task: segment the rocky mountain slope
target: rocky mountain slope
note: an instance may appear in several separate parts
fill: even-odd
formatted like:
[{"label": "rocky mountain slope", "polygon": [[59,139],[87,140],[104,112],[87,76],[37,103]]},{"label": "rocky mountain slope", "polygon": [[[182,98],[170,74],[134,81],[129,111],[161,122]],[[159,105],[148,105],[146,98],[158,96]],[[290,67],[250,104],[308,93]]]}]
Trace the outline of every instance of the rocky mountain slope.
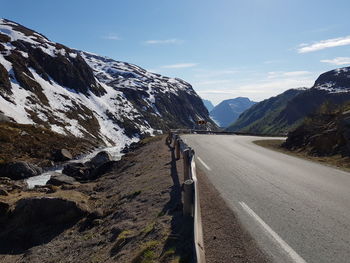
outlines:
[{"label": "rocky mountain slope", "polygon": [[331,156],[337,154],[344,156],[350,156],[350,104],[345,105],[337,109],[334,109],[334,105],[326,103],[321,108],[319,112],[305,119],[303,123],[296,129],[288,134],[288,137],[283,146],[290,150],[306,151],[309,154],[317,156]]},{"label": "rocky mountain slope", "polygon": [[241,114],[237,121],[235,122],[226,129],[229,131],[239,131],[257,133],[273,133],[276,126],[282,126],[283,124],[276,123],[276,120],[281,112],[284,110],[290,100],[291,100],[296,96],[305,90],[299,89],[290,89],[279,95],[265,100],[258,103],[254,105],[250,108]]},{"label": "rocky mountain slope", "polygon": [[270,134],[284,134],[300,125],[305,117],[317,111],[320,106],[326,102],[329,102],[336,105],[341,105],[350,99],[350,67],[345,67],[324,73],[319,76],[312,88],[308,89],[303,88],[295,90],[289,90],[277,96],[261,102],[255,105],[247,111],[243,113],[237,121],[228,128],[229,131],[237,131]]},{"label": "rocky mountain slope", "polygon": [[44,36],[30,29],[5,19],[0,19],[0,114],[4,115],[16,122],[24,124],[39,124],[58,133],[97,140],[106,145],[116,145],[122,147],[145,136],[161,132],[170,128],[192,127],[194,122],[199,119],[207,120],[213,128],[215,125],[210,119],[207,111],[200,98],[189,84],[179,79],[166,77],[149,72],[135,65],[72,49],[49,40]]},{"label": "rocky mountain slope", "polygon": [[237,98],[225,100],[213,108],[210,112],[210,117],[221,127],[226,127],[228,126],[235,121],[236,121],[240,114],[249,108],[256,103],[248,99],[250,98],[241,97],[237,97]]},{"label": "rocky mountain slope", "polygon": [[210,100],[202,99],[203,102],[209,113],[214,107],[214,106]]}]

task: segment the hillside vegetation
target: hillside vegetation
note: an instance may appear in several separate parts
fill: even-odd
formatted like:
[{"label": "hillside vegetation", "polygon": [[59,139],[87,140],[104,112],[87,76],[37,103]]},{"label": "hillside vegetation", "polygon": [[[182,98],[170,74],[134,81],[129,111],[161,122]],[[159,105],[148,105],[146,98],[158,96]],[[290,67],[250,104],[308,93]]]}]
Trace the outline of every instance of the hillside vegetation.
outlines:
[{"label": "hillside vegetation", "polygon": [[65,148],[74,156],[87,152],[98,145],[96,141],[88,140],[81,138],[77,138],[72,136],[68,136],[56,133],[46,128],[36,125],[19,124],[10,122],[0,122],[0,165],[4,163],[18,161],[24,161],[39,165],[40,166],[50,166],[54,158],[55,151]]},{"label": "hillside vegetation", "polygon": [[324,103],[318,112],[306,118],[298,128],[288,134],[288,137],[283,146],[288,149],[295,151],[305,151],[309,154],[317,156],[331,156],[339,154],[342,156],[350,156],[350,104],[349,102],[339,107],[339,106],[329,103]]},{"label": "hillside vegetation", "polygon": [[236,122],[235,122],[227,128],[227,131],[236,131],[252,133],[273,134],[285,133],[289,130],[289,125],[288,120],[285,120],[280,117],[282,113],[287,107],[289,102],[298,95],[305,91],[301,89],[291,89],[279,95],[265,100],[254,105],[240,115]]}]

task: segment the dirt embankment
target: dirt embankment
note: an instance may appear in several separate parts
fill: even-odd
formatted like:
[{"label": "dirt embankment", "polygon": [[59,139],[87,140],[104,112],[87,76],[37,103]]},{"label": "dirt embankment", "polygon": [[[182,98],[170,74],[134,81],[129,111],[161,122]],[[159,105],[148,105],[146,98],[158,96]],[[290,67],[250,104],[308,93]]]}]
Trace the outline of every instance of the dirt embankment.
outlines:
[{"label": "dirt embankment", "polygon": [[[0,206],[0,235],[4,246],[0,246],[0,262],[106,262],[191,262],[193,245],[191,225],[184,221],[182,214],[181,189],[182,167],[181,160],[176,161],[172,150],[165,143],[165,136],[143,142],[143,146],[129,153],[106,174],[94,181],[56,187],[50,186],[47,192],[43,187],[32,190],[24,190],[17,187],[10,191],[8,196],[0,196],[0,204],[9,204]],[[46,204],[58,206],[61,212],[58,218],[45,220],[50,213],[57,216],[57,211],[47,208],[39,209]],[[39,212],[33,216],[32,210]],[[25,207],[31,207],[30,211]]]}]

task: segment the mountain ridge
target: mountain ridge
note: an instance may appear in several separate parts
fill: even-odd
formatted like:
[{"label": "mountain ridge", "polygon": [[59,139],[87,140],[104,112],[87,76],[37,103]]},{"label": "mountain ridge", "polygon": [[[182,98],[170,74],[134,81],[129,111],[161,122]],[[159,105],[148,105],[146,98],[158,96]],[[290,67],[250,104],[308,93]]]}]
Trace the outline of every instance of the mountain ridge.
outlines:
[{"label": "mountain ridge", "polygon": [[221,127],[226,127],[232,123],[238,118],[240,114],[249,108],[257,102],[252,102],[249,98],[245,97],[235,97],[237,98],[223,100],[223,101],[214,107],[210,113],[210,117]]},{"label": "mountain ridge", "polygon": [[194,122],[199,119],[205,119],[212,128],[216,126],[210,119],[207,111],[200,98],[189,83],[176,78],[170,78],[146,71],[138,66],[70,48],[61,44],[50,41],[45,36],[14,22],[4,19],[0,19],[0,113],[19,123],[41,125],[58,133],[97,140],[106,145],[113,145],[118,144],[121,148],[145,136],[160,133],[170,128],[181,128],[192,127]]},{"label": "mountain ridge", "polygon": [[[327,102],[338,105],[342,104],[350,100],[350,67],[343,67],[322,73],[316,80],[312,88],[290,89],[283,93],[259,103],[255,105],[240,116],[238,120],[227,128],[228,131],[234,131],[269,134],[286,134],[301,124],[305,117],[317,111],[321,105]],[[280,101],[274,106],[275,98]],[[265,111],[261,109],[269,108]]]}]

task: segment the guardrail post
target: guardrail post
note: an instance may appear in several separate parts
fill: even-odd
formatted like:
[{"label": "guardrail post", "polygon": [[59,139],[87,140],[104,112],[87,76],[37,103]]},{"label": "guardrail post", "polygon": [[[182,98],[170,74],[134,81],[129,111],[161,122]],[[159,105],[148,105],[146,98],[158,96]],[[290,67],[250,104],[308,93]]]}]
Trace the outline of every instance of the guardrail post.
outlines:
[{"label": "guardrail post", "polygon": [[169,129],[167,140],[168,144],[171,145],[172,141],[172,133]]},{"label": "guardrail post", "polygon": [[184,196],[183,211],[183,215],[186,216],[192,216],[193,214],[193,199],[194,185],[194,181],[191,179],[184,181]]},{"label": "guardrail post", "polygon": [[177,140],[178,139],[178,135],[174,134],[173,137],[173,143],[174,141],[173,148],[177,147],[176,146]]},{"label": "guardrail post", "polygon": [[180,140],[178,137],[175,143],[176,144],[175,147],[176,155],[176,159],[179,160],[180,158]]},{"label": "guardrail post", "polygon": [[184,181],[189,180],[187,179],[191,179],[190,176],[190,149],[185,149],[183,152],[183,157],[184,173]]}]

